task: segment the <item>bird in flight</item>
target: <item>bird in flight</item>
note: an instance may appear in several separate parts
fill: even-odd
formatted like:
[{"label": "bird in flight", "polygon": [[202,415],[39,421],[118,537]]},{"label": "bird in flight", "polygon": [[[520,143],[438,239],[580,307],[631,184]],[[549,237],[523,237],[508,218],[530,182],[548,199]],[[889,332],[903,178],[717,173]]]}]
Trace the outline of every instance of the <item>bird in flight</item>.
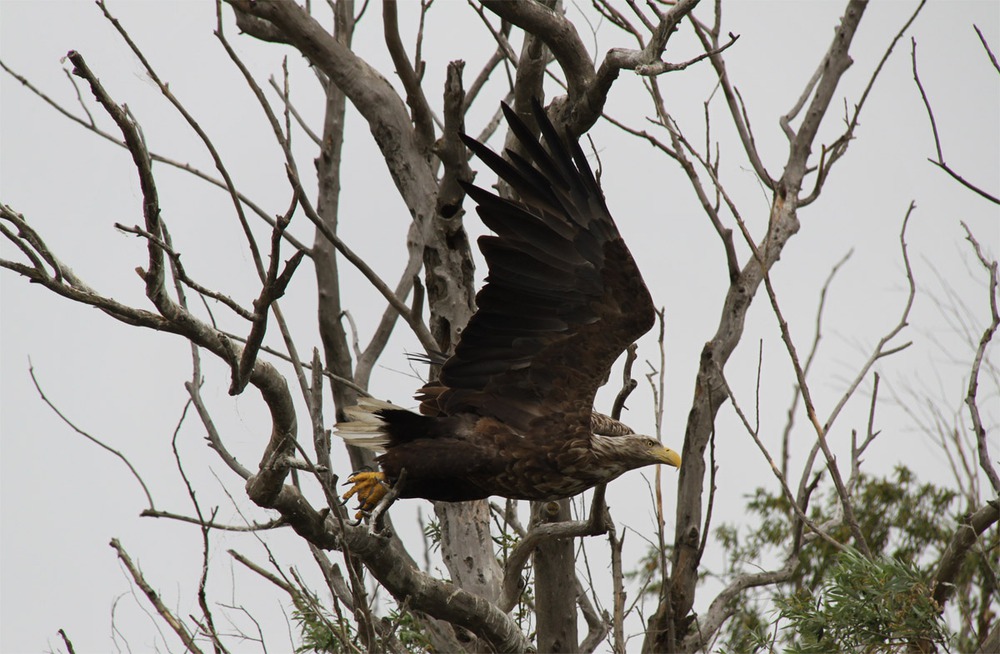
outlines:
[{"label": "bird in flight", "polygon": [[502,110],[522,149],[506,151],[506,160],[469,136],[461,137],[470,150],[511,188],[518,199],[506,199],[475,185],[462,183],[467,195],[477,203],[478,214],[493,234],[480,237],[478,243],[488,266],[488,277],[476,297],[477,307],[451,356],[442,363],[439,377],[417,391],[420,414],[368,397],[344,411],[349,420],[336,424],[337,433],[349,443],[377,451],[379,470],[354,473],[344,500],[356,495],[362,512],[372,511],[395,484],[395,497],[466,502],[495,495],[515,499],[547,501],[569,497],[640,467],[654,464],[681,465],[680,455],[655,440],[593,410],[595,395],[616,359],[655,323],[655,311],[648,289],[607,208],[602,191],[576,139],[562,137],[535,100],[532,114],[546,146],[508,105]]}]

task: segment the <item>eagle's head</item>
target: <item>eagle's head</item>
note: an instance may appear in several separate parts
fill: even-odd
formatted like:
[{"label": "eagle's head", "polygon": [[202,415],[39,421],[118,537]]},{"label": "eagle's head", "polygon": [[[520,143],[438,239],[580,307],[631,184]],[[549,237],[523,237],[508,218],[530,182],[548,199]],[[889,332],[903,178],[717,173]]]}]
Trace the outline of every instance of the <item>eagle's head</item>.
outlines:
[{"label": "eagle's head", "polygon": [[594,433],[592,442],[595,451],[601,459],[618,469],[616,475],[632,469],[654,464],[664,464],[679,468],[681,464],[681,456],[673,450],[664,446],[654,438],[638,434],[630,434],[615,436],[606,436]]}]

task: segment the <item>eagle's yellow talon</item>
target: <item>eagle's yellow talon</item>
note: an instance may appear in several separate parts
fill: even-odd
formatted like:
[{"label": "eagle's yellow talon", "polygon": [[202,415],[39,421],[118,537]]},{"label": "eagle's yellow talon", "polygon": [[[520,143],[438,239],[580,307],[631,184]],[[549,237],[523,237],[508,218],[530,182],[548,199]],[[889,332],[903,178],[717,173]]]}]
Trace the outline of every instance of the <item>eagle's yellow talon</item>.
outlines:
[{"label": "eagle's yellow talon", "polygon": [[346,481],[353,486],[342,496],[345,501],[356,495],[359,502],[359,510],[354,518],[360,520],[365,513],[369,513],[375,508],[388,492],[388,486],[385,479],[385,474],[381,472],[358,472],[351,475]]}]

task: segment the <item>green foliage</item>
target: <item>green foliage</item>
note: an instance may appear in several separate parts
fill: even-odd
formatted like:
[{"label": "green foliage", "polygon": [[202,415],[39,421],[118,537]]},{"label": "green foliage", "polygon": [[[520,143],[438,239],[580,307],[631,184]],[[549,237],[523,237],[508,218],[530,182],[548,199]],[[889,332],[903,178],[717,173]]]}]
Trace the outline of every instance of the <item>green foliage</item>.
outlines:
[{"label": "green foliage", "polygon": [[790,596],[777,598],[781,618],[788,620],[785,629],[795,633],[786,651],[807,654],[817,654],[834,651],[843,652],[892,652],[904,650],[908,644],[922,641],[945,644],[947,636],[923,574],[917,567],[890,557],[880,557],[871,562],[852,549],[840,553],[816,593],[804,590]]},{"label": "green foliage", "polygon": [[395,609],[390,612],[388,619],[391,624],[395,626],[395,636],[406,651],[414,654],[432,651],[431,642],[414,617],[410,612]]},{"label": "green foliage", "polygon": [[720,654],[728,654],[728,652],[752,652],[773,650],[773,626],[766,621],[756,604],[746,604],[738,607],[728,623],[731,635],[725,645],[719,649]]},{"label": "green foliage", "polygon": [[[294,650],[299,654],[337,654],[363,651],[362,645],[357,642],[357,635],[354,622],[350,615],[334,615],[321,606],[315,596],[307,597],[300,595],[293,598],[294,608],[292,614],[293,619],[298,625],[302,644]],[[388,616],[381,619],[386,631],[402,645],[404,651],[416,654],[431,651],[431,643],[411,613],[395,608],[389,611]]]},{"label": "green foliage", "polygon": [[[958,525],[957,493],[929,484],[921,484],[907,467],[899,467],[886,477],[860,476],[852,501],[860,527],[874,555],[874,563],[848,554],[819,539],[803,548],[796,571],[786,584],[745,593],[733,618],[725,625],[717,646],[726,651],[893,651],[897,643],[919,638],[935,642],[950,642],[961,651],[975,649],[976,643],[968,627],[991,610],[991,593],[983,593],[983,583],[993,577],[983,557],[970,557],[955,580],[956,594],[949,607],[958,614],[952,635],[937,618],[928,587],[936,562]],[[726,552],[727,565],[721,576],[724,581],[780,561],[791,545],[793,514],[786,498],[759,488],[747,501],[748,529],[725,524],[716,529],[716,536]],[[832,490],[810,507],[810,517],[819,525],[839,513],[839,500]],[[852,540],[846,524],[830,533],[839,542],[849,544]],[[987,552],[995,541],[982,545]]]},{"label": "green foliage", "polygon": [[298,654],[306,653],[333,654],[348,651],[341,643],[351,642],[354,636],[352,622],[330,614],[322,609],[314,596],[308,599],[302,596],[297,596],[293,598],[294,607],[291,618],[298,624],[301,640],[301,645],[295,649]]},{"label": "green foliage", "polygon": [[424,526],[423,533],[426,542],[431,543],[431,551],[435,551],[440,548],[441,536],[441,531],[440,522],[436,520],[433,520]]}]

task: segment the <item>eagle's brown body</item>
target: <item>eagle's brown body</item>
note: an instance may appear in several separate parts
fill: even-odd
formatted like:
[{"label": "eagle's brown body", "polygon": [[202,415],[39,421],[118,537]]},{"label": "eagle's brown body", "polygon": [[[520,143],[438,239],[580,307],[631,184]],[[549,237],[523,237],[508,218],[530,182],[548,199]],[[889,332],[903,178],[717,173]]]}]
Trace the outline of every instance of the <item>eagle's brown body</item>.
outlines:
[{"label": "eagle's brown body", "polygon": [[[397,480],[403,468],[407,468],[407,477],[399,496],[446,501],[463,501],[486,498],[493,495],[526,500],[553,500],[575,495],[600,483],[608,482],[630,469],[647,463],[624,455],[614,446],[621,437],[594,435],[588,428],[573,436],[539,442],[538,435],[548,434],[543,425],[538,425],[526,436],[493,417],[479,417],[469,414],[431,419],[400,409],[379,409],[378,414],[382,416],[392,443],[379,458],[379,463],[389,480]],[[595,447],[595,438],[606,445]]]},{"label": "eagle's brown body", "polygon": [[[521,146],[519,152],[507,151],[505,160],[472,139],[464,138],[471,150],[517,193],[518,201],[507,200],[470,184],[463,185],[486,225],[496,234],[478,239],[490,271],[484,287],[477,295],[477,307],[452,356],[443,362],[439,378],[419,390],[420,414],[369,399],[346,411],[353,420],[336,425],[344,440],[385,452],[377,460],[390,485],[407,472],[399,496],[459,502],[496,495],[517,499],[550,500],[572,496],[634,468],[655,463],[680,464],[679,456],[648,437],[635,435],[628,427],[592,412],[595,394],[619,354],[654,325],[655,312],[648,290],[605,205],[603,195],[577,142],[560,137],[537,102],[533,114],[548,149],[506,105],[504,113]],[[365,508],[371,508],[372,474],[353,482]]]}]

